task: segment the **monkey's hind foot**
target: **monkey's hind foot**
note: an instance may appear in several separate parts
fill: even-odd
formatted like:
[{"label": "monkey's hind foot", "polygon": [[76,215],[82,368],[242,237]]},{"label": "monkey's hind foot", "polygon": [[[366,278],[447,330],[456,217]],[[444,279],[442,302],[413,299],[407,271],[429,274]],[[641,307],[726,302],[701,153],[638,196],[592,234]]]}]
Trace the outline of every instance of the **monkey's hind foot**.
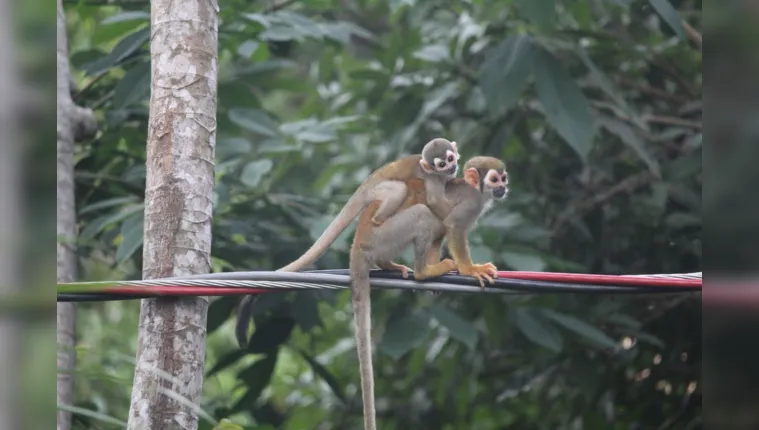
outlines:
[{"label": "monkey's hind foot", "polygon": [[485,288],[484,280],[487,280],[490,284],[494,284],[494,278],[498,277],[496,266],[491,263],[487,263],[483,264],[475,264],[465,267],[459,267],[459,273],[463,275],[475,277],[479,282],[481,288]]},{"label": "monkey's hind foot", "polygon": [[400,271],[404,279],[408,279],[408,274],[411,269],[405,265],[397,264],[393,262],[382,262],[377,264],[378,267],[385,270],[396,271]]}]

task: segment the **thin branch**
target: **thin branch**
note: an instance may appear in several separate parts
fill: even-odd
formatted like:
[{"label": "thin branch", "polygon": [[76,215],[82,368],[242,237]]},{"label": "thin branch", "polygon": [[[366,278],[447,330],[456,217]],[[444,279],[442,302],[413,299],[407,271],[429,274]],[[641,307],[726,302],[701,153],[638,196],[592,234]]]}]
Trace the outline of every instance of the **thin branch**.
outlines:
[{"label": "thin branch", "polygon": [[591,198],[577,204],[569,206],[557,216],[556,220],[552,229],[554,235],[562,228],[565,223],[575,216],[579,215],[609,200],[615,196],[624,192],[629,193],[640,187],[649,183],[655,178],[650,172],[646,171],[628,177],[616,184],[598,193]]},{"label": "thin branch", "polygon": [[636,82],[628,78],[620,77],[615,80],[622,85],[627,87],[636,89],[643,93],[645,93],[672,102],[684,104],[689,102],[690,100],[684,97],[669,93],[661,89],[656,88]]},{"label": "thin branch", "polygon": [[686,21],[682,19],[682,25],[685,31],[691,40],[701,49],[702,47],[702,35],[695,29]]},{"label": "thin branch", "polygon": [[697,129],[698,130],[702,130],[703,126],[701,122],[693,121],[680,118],[666,116],[654,115],[644,115],[644,121],[651,123],[673,125]]}]

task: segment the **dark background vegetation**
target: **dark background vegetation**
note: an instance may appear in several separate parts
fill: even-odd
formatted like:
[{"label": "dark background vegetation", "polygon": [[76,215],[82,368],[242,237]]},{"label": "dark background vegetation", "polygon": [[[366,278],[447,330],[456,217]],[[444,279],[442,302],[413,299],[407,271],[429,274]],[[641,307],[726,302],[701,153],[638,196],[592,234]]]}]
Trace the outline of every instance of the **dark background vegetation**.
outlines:
[{"label": "dark background vegetation", "polygon": [[[702,93],[701,52],[679,20],[701,29],[701,2],[656,0],[350,1],[327,0],[270,2],[220,0],[219,96],[213,250],[214,271],[272,269],[288,263],[308,247],[368,172],[399,156],[419,151],[427,140],[440,136],[458,141],[464,160],[479,153],[503,159],[510,170],[511,194],[482,220],[470,237],[475,261],[492,261],[501,269],[623,274],[701,271]],[[378,416],[381,429],[701,429],[701,296],[525,295],[440,295],[382,290],[373,294]],[[140,278],[146,135],[150,86],[148,1],[101,2],[84,0],[66,2],[72,71],[78,83],[75,103],[95,109],[101,126],[97,138],[77,145],[76,176],[81,280]],[[255,429],[348,429],[360,426],[361,408],[348,293],[309,292],[288,295],[272,294],[259,300],[252,347],[239,352],[232,333],[237,297],[214,300],[210,309],[203,411]],[[78,428],[109,428],[99,417],[127,418],[137,331],[138,302],[80,305],[76,405],[96,411],[91,416],[75,415]],[[318,263],[319,268],[346,267],[351,228]]]}]

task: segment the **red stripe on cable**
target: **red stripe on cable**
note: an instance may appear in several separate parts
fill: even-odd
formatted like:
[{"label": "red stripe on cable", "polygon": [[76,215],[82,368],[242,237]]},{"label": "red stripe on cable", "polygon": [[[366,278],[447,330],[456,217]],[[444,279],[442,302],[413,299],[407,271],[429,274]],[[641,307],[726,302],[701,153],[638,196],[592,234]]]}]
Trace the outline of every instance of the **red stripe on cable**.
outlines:
[{"label": "red stripe on cable", "polygon": [[702,284],[702,279],[669,279],[657,277],[614,275],[588,274],[548,272],[508,271],[498,271],[498,278],[504,278],[528,280],[572,283],[622,285],[653,286],[683,287],[688,288],[701,288]]}]

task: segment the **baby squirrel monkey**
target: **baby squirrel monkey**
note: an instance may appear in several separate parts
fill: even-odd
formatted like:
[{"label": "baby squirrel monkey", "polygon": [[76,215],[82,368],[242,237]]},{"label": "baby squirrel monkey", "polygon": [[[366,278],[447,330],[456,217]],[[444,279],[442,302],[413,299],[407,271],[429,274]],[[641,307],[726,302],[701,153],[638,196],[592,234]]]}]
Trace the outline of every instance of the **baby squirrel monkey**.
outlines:
[{"label": "baby squirrel monkey", "polygon": [[[467,236],[477,219],[489,209],[494,199],[501,200],[507,196],[508,176],[503,161],[490,157],[474,157],[464,165],[464,178],[451,180],[445,186],[446,197],[450,205],[449,214],[441,218],[428,207],[420,196],[409,195],[400,211],[379,227],[373,228],[366,223],[381,204],[374,202],[361,215],[355,236],[350,257],[351,292],[354,311],[354,333],[360,370],[365,430],[376,430],[376,424],[371,339],[370,269],[375,265],[382,267],[402,253],[408,245],[413,244],[415,257],[414,279],[420,280],[442,275],[456,268],[478,274],[493,282],[491,276],[496,276],[496,267],[490,263],[478,265],[472,263],[469,250]],[[448,246],[453,258],[440,261],[440,249],[444,237],[448,238]],[[480,286],[485,287],[479,276]]]},{"label": "baby squirrel monkey", "polygon": [[[402,158],[381,167],[375,171],[361,184],[335,218],[312,246],[301,256],[293,262],[277,270],[285,272],[296,272],[311,264],[322,255],[358,214],[373,202],[378,202],[371,217],[359,222],[357,230],[380,225],[397,211],[404,203],[409,195],[422,196],[433,212],[443,218],[450,210],[450,206],[445,198],[445,184],[457,176],[459,156],[456,143],[442,138],[435,138],[425,144],[421,153]],[[246,296],[240,302],[237,313],[236,336],[240,346],[247,345],[247,331],[255,296]],[[382,267],[391,270],[400,270],[407,274],[405,266],[388,262]],[[422,187],[423,192],[413,187]]]}]

